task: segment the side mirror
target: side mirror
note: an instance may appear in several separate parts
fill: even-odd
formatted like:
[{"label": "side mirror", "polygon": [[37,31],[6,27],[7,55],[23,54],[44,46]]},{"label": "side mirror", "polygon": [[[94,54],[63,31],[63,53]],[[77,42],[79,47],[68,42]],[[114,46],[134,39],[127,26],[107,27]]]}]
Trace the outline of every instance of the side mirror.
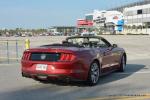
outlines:
[{"label": "side mirror", "polygon": [[117,44],[113,44],[112,46],[113,48],[117,48],[119,46]]}]

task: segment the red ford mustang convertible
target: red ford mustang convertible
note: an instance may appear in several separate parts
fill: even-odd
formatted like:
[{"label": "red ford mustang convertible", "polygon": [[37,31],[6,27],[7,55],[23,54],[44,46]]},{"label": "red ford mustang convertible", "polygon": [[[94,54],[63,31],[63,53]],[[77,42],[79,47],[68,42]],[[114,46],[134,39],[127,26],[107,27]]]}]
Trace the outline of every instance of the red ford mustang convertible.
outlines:
[{"label": "red ford mustang convertible", "polygon": [[95,36],[76,36],[72,37],[69,37],[64,41],[60,44],[58,44],[44,45],[36,48],[32,48],[25,51],[23,55],[21,63],[22,65],[22,75],[23,77],[32,78],[38,80],[60,79],[65,80],[69,80],[73,81],[74,80],[81,81],[85,81],[90,85],[95,85],[98,83],[100,76],[114,71],[118,71],[123,72],[126,65],[127,58],[126,53],[124,49],[120,48],[115,44],[111,45],[107,40],[101,37]]}]

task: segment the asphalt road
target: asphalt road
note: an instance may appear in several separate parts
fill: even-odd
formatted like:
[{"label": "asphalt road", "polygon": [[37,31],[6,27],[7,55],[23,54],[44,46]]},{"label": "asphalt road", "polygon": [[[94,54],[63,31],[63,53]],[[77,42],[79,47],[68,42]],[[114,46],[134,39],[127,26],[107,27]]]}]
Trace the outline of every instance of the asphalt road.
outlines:
[{"label": "asphalt road", "polygon": [[[125,38],[122,37],[113,39],[113,42],[125,47],[128,57],[128,63],[126,67],[126,71],[122,73],[117,72],[101,77],[99,82],[98,85],[91,87],[87,86],[82,83],[74,83],[56,82],[42,83],[35,81],[34,80],[21,77],[20,66],[20,64],[0,64],[0,100],[88,100],[112,100],[110,99],[117,100],[150,100],[150,51],[150,46],[149,48],[150,41],[150,37],[135,37]],[[111,37],[105,37],[110,40],[111,40]]]}]

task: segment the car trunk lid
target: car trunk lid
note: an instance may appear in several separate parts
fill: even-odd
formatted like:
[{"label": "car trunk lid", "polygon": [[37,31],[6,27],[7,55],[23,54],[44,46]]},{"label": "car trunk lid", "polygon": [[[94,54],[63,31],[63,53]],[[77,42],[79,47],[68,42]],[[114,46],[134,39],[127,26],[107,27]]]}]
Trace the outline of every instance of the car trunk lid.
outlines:
[{"label": "car trunk lid", "polygon": [[26,60],[27,62],[27,60],[32,61],[44,61],[51,62],[66,61],[70,61],[74,60],[75,56],[75,51],[79,50],[75,47],[37,47],[39,48],[35,48],[29,49],[25,51],[23,56],[22,59],[22,60]]}]

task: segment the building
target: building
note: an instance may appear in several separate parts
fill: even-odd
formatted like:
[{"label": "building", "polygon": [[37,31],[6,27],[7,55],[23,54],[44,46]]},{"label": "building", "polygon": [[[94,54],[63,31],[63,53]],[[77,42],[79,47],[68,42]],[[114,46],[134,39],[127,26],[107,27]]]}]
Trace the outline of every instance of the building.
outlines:
[{"label": "building", "polygon": [[124,8],[128,8],[142,5],[150,4],[150,0],[141,0],[143,1],[139,0],[141,1],[139,1],[134,2],[133,0],[133,3],[131,3],[117,7],[109,9],[107,10],[113,11],[111,10],[116,10],[122,12],[123,12]]},{"label": "building", "polygon": [[95,10],[93,14],[94,15],[93,18],[94,22],[94,26],[99,27],[104,30],[104,33],[108,33],[106,32],[113,34],[118,32],[122,32],[123,31],[123,27],[124,23],[123,14],[121,12],[117,11],[101,11]]},{"label": "building", "polygon": [[93,21],[84,19],[78,19],[77,23],[77,27],[81,27],[85,28],[88,27],[92,27],[93,25]]},{"label": "building", "polygon": [[125,33],[140,34],[150,34],[150,0],[144,0],[140,1],[128,4],[123,6],[110,9],[111,11],[112,9],[115,10],[121,11],[124,15],[125,24],[124,29],[125,27]]},{"label": "building", "polygon": [[76,33],[77,29],[75,26],[53,26],[49,28],[48,31],[52,33],[62,33],[62,35],[71,35]]},{"label": "building", "polygon": [[82,30],[94,31],[92,30],[97,30],[99,34],[100,33],[109,33],[109,34],[111,33],[112,34],[123,31],[124,20],[123,19],[123,14],[121,12],[117,11],[108,11],[102,10],[104,11],[94,10],[93,13],[87,14],[85,14],[85,19],[79,19],[77,22],[77,24],[79,32],[84,31]]},{"label": "building", "polygon": [[126,25],[129,30],[137,30],[135,31],[143,33],[145,34],[150,32],[150,4],[146,4],[142,5],[136,6],[133,7],[125,8],[123,12],[125,17]]},{"label": "building", "polygon": [[89,13],[91,14],[85,14],[85,19],[91,21],[93,21],[93,16],[94,18],[93,13]]},{"label": "building", "polygon": [[149,25],[150,21],[150,4],[146,4],[146,5],[135,6],[133,7],[125,8],[123,12],[125,17],[126,23],[128,25],[145,25],[145,24]]},{"label": "building", "polygon": [[85,30],[91,30],[89,29],[93,28],[93,20],[79,19],[78,18],[77,23],[78,33],[80,33],[84,31]]}]

